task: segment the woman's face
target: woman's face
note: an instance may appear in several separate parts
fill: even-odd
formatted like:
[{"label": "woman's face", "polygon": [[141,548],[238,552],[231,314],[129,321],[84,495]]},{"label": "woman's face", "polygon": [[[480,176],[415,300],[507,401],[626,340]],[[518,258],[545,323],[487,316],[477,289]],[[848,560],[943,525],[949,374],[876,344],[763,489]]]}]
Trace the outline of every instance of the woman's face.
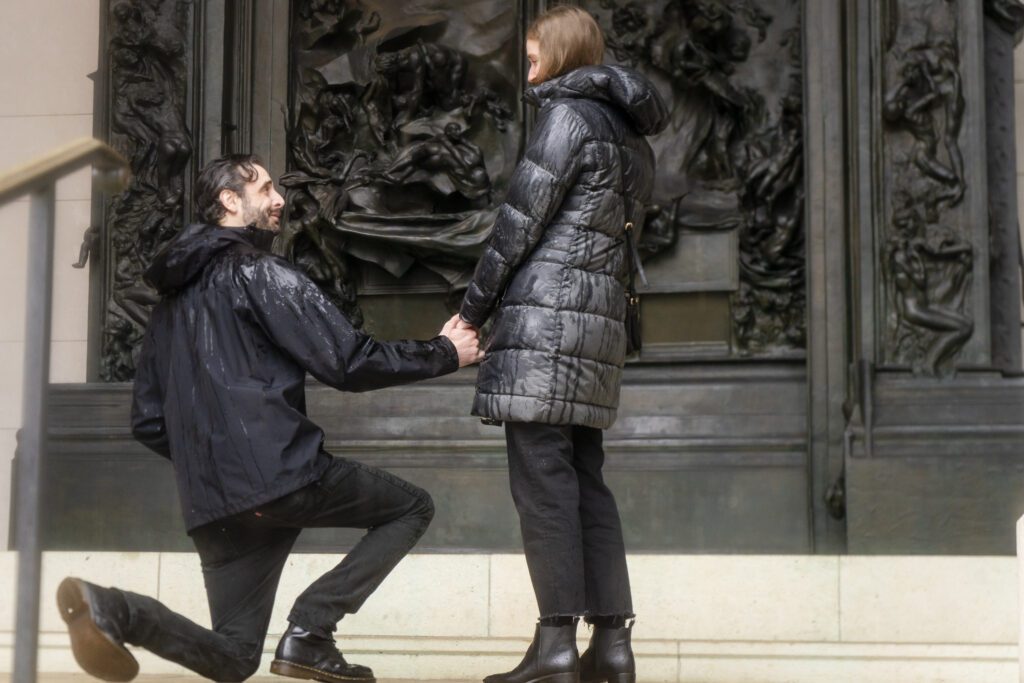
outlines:
[{"label": "woman's face", "polygon": [[528,82],[534,85],[541,83],[544,80],[541,78],[542,70],[542,58],[538,41],[534,39],[527,39],[526,44],[526,55],[529,63]]}]

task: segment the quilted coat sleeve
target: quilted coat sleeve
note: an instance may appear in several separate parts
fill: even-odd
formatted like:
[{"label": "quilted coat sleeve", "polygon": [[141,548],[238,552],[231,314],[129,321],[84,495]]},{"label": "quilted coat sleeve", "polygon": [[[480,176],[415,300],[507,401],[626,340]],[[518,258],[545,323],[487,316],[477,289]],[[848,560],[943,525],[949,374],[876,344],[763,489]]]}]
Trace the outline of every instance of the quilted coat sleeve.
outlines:
[{"label": "quilted coat sleeve", "polygon": [[493,230],[462,303],[460,315],[463,320],[479,328],[488,319],[514,272],[538,243],[546,227],[559,208],[568,189],[573,186],[579,171],[586,130],[583,120],[568,104],[556,102],[542,108],[526,150],[511,179],[505,202],[499,207]]},{"label": "quilted coat sleeve", "polygon": [[257,322],[273,343],[318,380],[337,389],[357,392],[397,385],[440,376],[458,370],[459,364],[456,349],[450,340],[442,336],[429,341],[398,341],[380,342],[353,326],[345,316],[308,277],[279,259],[263,258],[256,263],[248,288],[250,306]]}]

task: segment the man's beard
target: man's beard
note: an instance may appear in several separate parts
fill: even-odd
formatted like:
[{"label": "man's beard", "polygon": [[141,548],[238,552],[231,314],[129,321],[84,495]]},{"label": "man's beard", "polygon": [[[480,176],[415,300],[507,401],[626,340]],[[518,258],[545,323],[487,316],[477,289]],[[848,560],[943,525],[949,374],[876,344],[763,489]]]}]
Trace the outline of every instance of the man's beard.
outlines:
[{"label": "man's beard", "polygon": [[[243,199],[242,208],[243,219],[246,225],[251,225],[262,230],[277,231],[279,228],[279,214],[275,214],[271,207],[261,210],[253,206]],[[276,215],[278,219],[278,223],[273,222]]]}]

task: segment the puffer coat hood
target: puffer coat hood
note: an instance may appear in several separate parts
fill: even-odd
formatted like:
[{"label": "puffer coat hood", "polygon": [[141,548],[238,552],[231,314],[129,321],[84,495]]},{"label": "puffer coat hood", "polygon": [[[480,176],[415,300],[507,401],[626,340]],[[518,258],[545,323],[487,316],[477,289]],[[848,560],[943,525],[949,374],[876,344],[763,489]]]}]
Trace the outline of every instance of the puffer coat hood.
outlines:
[{"label": "puffer coat hood", "polygon": [[448,339],[440,337],[430,341],[378,342],[354,327],[303,272],[265,250],[274,236],[266,231],[193,224],[181,232],[155,259],[146,277],[165,297],[153,310],[138,359],[131,417],[133,434],[145,446],[172,460],[186,525],[188,530],[276,499],[319,479],[331,459],[322,449],[323,431],[306,416],[304,387],[307,372],[326,384],[342,390],[361,391],[439,376],[458,369],[457,351]]},{"label": "puffer coat hood", "polygon": [[590,99],[614,105],[618,111],[626,116],[639,134],[646,136],[658,134],[668,126],[669,114],[664,102],[651,83],[636,71],[618,66],[591,66],[576,69],[560,77],[547,81],[528,90],[524,98],[535,106],[542,107],[546,102],[560,98],[577,98]]},{"label": "puffer coat hood", "polygon": [[493,230],[462,303],[460,317],[478,327],[494,315],[494,322],[479,375],[472,414],[496,420],[580,425],[607,429],[615,420],[625,354],[625,281],[627,273],[626,223],[632,222],[639,233],[653,186],[655,169],[654,154],[644,136],[662,131],[668,122],[667,108],[652,84],[638,72],[618,65],[580,68],[528,90],[525,100],[541,108],[524,155],[511,180],[506,200],[499,208]]}]

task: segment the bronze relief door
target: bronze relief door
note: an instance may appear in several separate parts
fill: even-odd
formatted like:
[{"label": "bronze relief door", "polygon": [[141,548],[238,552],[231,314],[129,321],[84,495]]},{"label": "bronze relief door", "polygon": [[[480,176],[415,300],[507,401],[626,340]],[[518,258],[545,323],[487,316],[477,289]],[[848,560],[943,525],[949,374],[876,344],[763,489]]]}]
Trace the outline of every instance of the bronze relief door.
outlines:
[{"label": "bronze relief door", "polygon": [[[547,3],[535,1],[278,0],[192,3],[181,0],[107,0],[103,90],[110,103],[97,119],[99,132],[134,159],[140,183],[97,215],[97,221],[115,224],[102,241],[113,244],[105,273],[94,318],[103,331],[103,379],[130,379],[131,354],[153,298],[142,291],[141,270],[178,224],[190,216],[190,177],[205,161],[228,151],[255,151],[287,191],[287,228],[277,250],[303,266],[347,310],[381,336],[420,336],[455,305],[482,246],[530,127],[532,112],[522,101],[525,81],[524,30]],[[671,108],[672,124],[654,139],[659,173],[640,246],[650,281],[643,300],[646,342],[642,360],[656,362],[756,359],[801,362],[806,344],[804,228],[802,3],[795,0],[652,0],[584,0],[607,36],[606,62],[632,66],[651,78]],[[158,211],[166,220],[153,226],[135,215]]]},{"label": "bronze relief door", "polygon": [[[203,163],[226,152],[256,152],[287,194],[286,226],[275,248],[310,274],[353,319],[381,338],[432,337],[457,306],[530,130],[532,111],[521,101],[525,85],[525,28],[548,4],[537,0],[231,0],[199,3],[182,0],[104,0],[105,93],[110,111],[98,117],[100,132],[134,160],[138,183],[125,197],[99,207],[105,257],[97,277],[93,354],[104,380],[131,380],[134,353],[152,298],[140,277],[153,253],[190,217],[190,179]],[[796,0],[586,0],[580,3],[597,18],[607,38],[606,62],[637,68],[655,84],[671,109],[671,125],[653,140],[659,171],[640,246],[650,286],[641,293],[645,350],[627,368],[618,422],[608,433],[608,476],[616,483],[631,547],[639,552],[813,552],[825,503],[808,447],[806,343],[803,2]],[[434,523],[438,548],[508,550],[520,546],[507,489],[501,432],[465,417],[473,393],[472,374],[452,378],[444,396],[430,384],[353,397],[310,386],[309,410],[326,428],[333,451],[404,472],[431,491],[451,516]],[[82,474],[71,460],[59,475],[69,486]],[[158,543],[177,543],[169,522]],[[492,513],[494,504],[508,504],[508,515]],[[421,416],[425,403],[437,420]]]},{"label": "bronze relief door", "polygon": [[[346,308],[383,336],[424,334],[457,303],[527,135],[532,113],[520,99],[526,86],[522,45],[527,25],[543,8],[543,2],[356,2],[297,0],[254,4],[239,46],[253,50],[248,84],[241,73],[231,101],[239,101],[240,136],[225,146],[263,150],[288,191],[289,230],[282,250],[301,263]],[[645,298],[645,361],[670,361],[746,358],[802,359],[805,345],[802,52],[800,3],[789,0],[722,2],[590,0],[581,4],[596,16],[607,37],[606,61],[638,68],[654,81],[672,109],[672,125],[652,141],[658,156],[658,180],[641,246],[650,282]],[[251,92],[259,81],[274,83],[265,93]]]},{"label": "bronze relief door", "polygon": [[[659,173],[641,246],[650,286],[642,295],[645,348],[627,367],[618,421],[607,433],[609,479],[614,480],[631,549],[640,552],[1012,552],[1012,522],[1021,512],[1020,274],[1013,135],[1013,51],[1024,26],[1024,4],[1016,0],[844,0],[579,0],[598,19],[607,39],[606,62],[631,65],[653,81],[671,108],[672,124],[653,141]],[[90,259],[89,386],[53,389],[48,546],[168,550],[182,543],[166,462],[144,454],[125,428],[135,356],[154,296],[141,277],[153,256],[191,217],[191,179],[203,163],[226,152],[257,152],[288,194],[288,228],[277,245],[371,331],[385,338],[432,336],[457,304],[529,131],[531,111],[523,105],[525,27],[548,4],[539,0],[102,0],[94,130],[133,163],[133,184],[117,198],[96,195],[79,265]],[[311,384],[309,408],[326,426],[334,451],[396,470],[428,488],[447,512],[436,520],[431,543],[442,549],[514,550],[520,546],[509,502],[501,433],[466,417],[474,380],[469,370],[448,380],[366,395],[341,395]],[[154,502],[167,513],[157,521],[123,513]],[[81,516],[80,491],[88,491],[95,515]],[[967,503],[946,524],[950,499]],[[136,498],[90,493],[126,490]]]}]

